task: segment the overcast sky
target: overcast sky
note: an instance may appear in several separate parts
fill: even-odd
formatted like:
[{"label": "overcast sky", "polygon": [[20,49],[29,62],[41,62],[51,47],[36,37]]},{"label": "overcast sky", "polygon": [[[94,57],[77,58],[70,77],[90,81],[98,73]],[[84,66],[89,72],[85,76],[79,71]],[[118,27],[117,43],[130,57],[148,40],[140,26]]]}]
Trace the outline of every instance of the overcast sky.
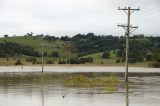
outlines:
[{"label": "overcast sky", "polygon": [[136,8],[140,7],[141,11],[137,11],[132,14],[131,20],[131,24],[140,26],[138,27],[140,28],[133,33],[156,34],[160,34],[160,0],[0,0],[0,36],[7,34],[11,36],[14,35],[23,35],[29,32],[33,32],[35,34],[48,34],[58,36],[62,36],[67,35],[72,36],[78,33],[85,33],[92,32],[98,35],[101,34],[105,35],[109,34],[118,35],[122,35],[124,32],[123,28],[118,28],[117,25],[119,23],[126,24],[127,20],[127,15],[122,11],[117,10],[118,7],[125,7],[131,6],[132,8]]}]

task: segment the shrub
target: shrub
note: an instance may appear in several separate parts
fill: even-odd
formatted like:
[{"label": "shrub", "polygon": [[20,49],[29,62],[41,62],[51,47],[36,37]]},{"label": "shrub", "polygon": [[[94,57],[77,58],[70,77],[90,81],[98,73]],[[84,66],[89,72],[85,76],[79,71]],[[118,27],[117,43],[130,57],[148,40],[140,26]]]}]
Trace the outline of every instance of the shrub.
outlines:
[{"label": "shrub", "polygon": [[60,58],[58,64],[66,64],[67,62],[63,59],[62,61]]},{"label": "shrub", "polygon": [[129,60],[129,63],[136,63],[137,59],[133,58],[129,58],[128,62]]},{"label": "shrub", "polygon": [[160,62],[151,62],[153,63],[149,63],[149,67],[156,68],[160,68]]},{"label": "shrub", "polygon": [[107,51],[102,54],[102,58],[108,59],[110,55],[111,54]]},{"label": "shrub", "polygon": [[117,58],[116,63],[120,63],[120,59],[118,59]]},{"label": "shrub", "polygon": [[152,59],[152,55],[151,54],[147,54],[146,56],[146,60],[149,61],[153,60]]},{"label": "shrub", "polygon": [[59,57],[59,53],[55,51],[51,53],[51,57],[54,58],[58,58]]},{"label": "shrub", "polygon": [[32,62],[32,64],[36,64],[37,63],[37,59],[35,58],[27,58],[26,61],[28,62]]},{"label": "shrub", "polygon": [[19,58],[15,63],[15,65],[22,65],[21,60]]},{"label": "shrub", "polygon": [[79,60],[79,64],[92,63],[93,63],[93,57],[87,57],[85,58],[80,58]]},{"label": "shrub", "polygon": [[46,64],[54,64],[54,61],[50,60],[48,60],[47,59]]},{"label": "shrub", "polygon": [[79,64],[79,62],[78,58],[70,58],[70,61],[68,58],[67,60],[68,65],[69,63],[72,64]]}]

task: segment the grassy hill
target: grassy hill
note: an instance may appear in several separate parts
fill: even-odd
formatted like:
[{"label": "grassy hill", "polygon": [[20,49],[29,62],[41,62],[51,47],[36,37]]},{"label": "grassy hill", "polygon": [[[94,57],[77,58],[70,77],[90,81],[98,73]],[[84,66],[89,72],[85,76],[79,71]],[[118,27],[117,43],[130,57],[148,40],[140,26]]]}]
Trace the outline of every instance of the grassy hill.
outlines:
[{"label": "grassy hill", "polygon": [[[68,42],[60,40],[57,40],[53,42],[48,42],[50,41],[45,40],[41,37],[22,36],[19,36],[15,37],[10,37],[4,38],[0,38],[0,43],[7,42],[11,42],[21,44],[19,45],[29,46],[33,48],[40,53],[42,52],[42,44],[44,48],[44,52],[48,52],[46,53],[51,54],[51,52],[55,51],[59,52],[60,56],[60,57],[64,58],[71,57],[77,57],[79,56],[75,53],[72,53],[71,55],[71,51],[67,49]],[[102,52],[98,53],[94,53],[89,55],[83,56],[82,57],[82,58],[89,57],[93,57],[95,65],[96,64],[114,64],[116,60],[116,57],[112,50],[110,53],[111,54],[109,59],[102,59]],[[5,58],[1,58],[0,60],[0,64],[6,64],[11,65],[9,64],[14,64],[17,59],[20,58],[22,59],[20,60],[24,62],[22,63],[26,63],[25,61],[28,56],[20,56],[16,57],[8,57],[7,59]],[[56,62],[54,63],[58,63],[58,59],[60,58],[56,58],[52,59],[54,58],[45,57],[46,62],[48,60],[52,60]],[[41,57],[37,57],[37,61],[41,61]],[[72,45],[69,43],[72,47],[74,45]]]},{"label": "grassy hill", "polygon": [[[74,53],[72,54],[71,55],[71,50],[66,46],[68,45],[72,46],[69,42],[61,41],[63,40],[58,40],[50,42],[46,40],[45,41],[42,37],[26,36],[19,36],[15,37],[10,37],[4,38],[0,38],[0,43],[9,42],[16,43],[20,45],[27,46],[28,46],[34,49],[34,50],[39,52],[40,55],[42,51],[42,44],[43,46],[44,54],[45,52],[49,55],[53,52],[58,52],[60,56],[60,57],[65,58],[69,56],[76,56],[78,55]],[[31,56],[20,55],[22,56],[16,56],[14,57],[10,56],[6,58],[0,58],[0,64],[3,65],[10,65],[14,64],[17,60],[18,59],[20,58],[23,63],[26,64],[26,59],[30,57]],[[58,58],[55,58],[45,57],[45,61],[50,60],[52,60],[56,62],[56,63],[58,62]],[[36,57],[37,61],[41,62],[41,57]]]},{"label": "grassy hill", "polygon": [[[123,62],[122,59],[124,60],[125,43],[125,37],[121,36],[122,37],[110,36],[97,36],[91,33],[90,34],[84,35],[78,34],[80,35],[73,36],[72,38],[68,38],[67,36],[57,38],[53,36],[50,36],[46,39],[40,36],[20,36],[10,37],[0,38],[0,58],[0,65],[14,65],[16,61],[18,61],[19,58],[23,64],[32,64],[31,62],[27,62],[26,59],[31,58],[36,58],[36,61],[39,65],[41,62],[41,58],[42,48],[43,48],[45,56],[44,54],[45,63],[49,62],[54,61],[55,64],[58,64],[59,60],[61,59],[67,62],[67,59],[72,58],[78,59],[83,58],[89,58],[89,57],[93,58],[93,64],[108,65],[124,65],[124,61]],[[160,42],[159,44],[160,38],[160,37],[131,37],[130,40],[130,57],[132,60],[132,65],[141,66],[147,66],[148,62],[151,61],[155,61],[153,62],[159,61],[159,57],[160,57],[159,53]],[[32,50],[39,53],[39,56],[28,55],[24,54],[27,52],[22,48],[27,49],[27,46],[30,51],[29,52]],[[107,58],[102,58],[102,54],[103,55],[105,51],[109,52],[109,57]],[[57,57],[52,57],[52,52],[57,52],[59,56]],[[20,49],[20,54],[16,54],[16,52],[15,48]],[[4,48],[8,48],[8,44],[8,43],[5,42],[13,42],[9,45],[9,49]],[[116,63],[117,59],[120,59],[120,62]],[[6,56],[1,56],[1,54],[6,54]],[[12,46],[15,49],[11,50],[8,50],[12,48]],[[13,53],[10,56],[9,53]],[[13,43],[14,46],[11,44]],[[148,58],[145,57],[148,56]],[[16,48],[19,47],[21,48]]]},{"label": "grassy hill", "polygon": [[62,57],[65,56],[66,56],[67,53],[65,53],[70,51],[66,50],[67,49],[66,46],[68,43],[64,41],[60,40],[57,40],[53,42],[49,42],[49,41],[42,39],[44,38],[39,37],[23,36],[19,36],[15,37],[1,38],[0,39],[0,43],[5,42],[11,42],[21,44],[19,45],[29,46],[33,48],[34,48],[34,50],[39,52],[40,54],[42,50],[42,44],[44,48],[44,52],[47,52],[49,54],[54,51],[55,51],[59,52]]}]

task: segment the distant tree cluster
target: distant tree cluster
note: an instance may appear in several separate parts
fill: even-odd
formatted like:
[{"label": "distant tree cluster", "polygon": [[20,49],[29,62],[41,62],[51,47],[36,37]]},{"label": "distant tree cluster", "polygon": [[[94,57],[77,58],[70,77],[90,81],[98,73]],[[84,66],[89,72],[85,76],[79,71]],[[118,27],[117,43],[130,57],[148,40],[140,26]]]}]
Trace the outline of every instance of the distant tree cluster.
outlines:
[{"label": "distant tree cluster", "polygon": [[114,49],[122,48],[124,47],[125,39],[122,37],[113,36],[111,35],[105,36],[101,35],[103,36],[97,36],[93,34],[95,33],[89,33],[85,35],[84,34],[82,35],[83,34],[78,34],[72,37],[72,41],[76,48],[78,53],[81,55],[79,56],[87,55],[92,53],[103,52],[111,50],[116,50]]},{"label": "distant tree cluster", "polygon": [[10,56],[23,55],[31,56],[38,57],[40,56],[38,52],[34,51],[34,49],[28,46],[23,46],[16,43],[8,42],[2,42],[4,43],[0,43],[0,57],[6,57]]},{"label": "distant tree cluster", "polygon": [[65,41],[70,41],[71,39],[67,36],[62,36],[60,39],[60,40]]},{"label": "distant tree cluster", "polygon": [[91,57],[86,57],[84,58],[73,58],[67,59],[67,61],[63,59],[60,59],[58,63],[59,64],[82,64],[89,63],[93,63],[93,58]]},{"label": "distant tree cluster", "polygon": [[46,40],[51,41],[49,42],[53,41],[57,41],[55,40],[60,39],[58,37],[46,35],[44,38]]},{"label": "distant tree cluster", "polygon": [[31,32],[24,35],[25,36],[31,36],[32,37],[33,36],[33,32]]}]

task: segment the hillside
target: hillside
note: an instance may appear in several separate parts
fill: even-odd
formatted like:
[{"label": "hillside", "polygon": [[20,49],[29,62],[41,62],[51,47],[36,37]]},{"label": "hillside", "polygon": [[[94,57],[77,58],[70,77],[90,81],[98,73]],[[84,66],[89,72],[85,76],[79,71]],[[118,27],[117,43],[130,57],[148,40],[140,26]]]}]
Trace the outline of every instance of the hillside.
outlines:
[{"label": "hillside", "polygon": [[[31,36],[18,36],[16,37],[10,37],[4,38],[0,38],[0,43],[4,43],[7,42],[7,43],[9,42],[18,44],[24,46],[24,48],[26,48],[25,46],[32,48],[33,50],[39,53],[39,56],[35,57],[36,56],[30,56],[22,54],[14,55],[15,56],[10,55],[3,57],[1,57],[0,62],[1,65],[12,65],[20,58],[21,60],[24,64],[29,64],[27,63],[26,63],[26,59],[29,58],[36,58],[39,63],[41,63],[41,60],[42,46],[43,48],[44,53],[45,61],[50,60],[58,62],[56,61],[59,61],[55,58],[50,57],[50,56],[52,53],[53,52],[58,52],[59,56],[59,57],[56,58],[62,57],[60,58],[65,58],[69,56],[71,51],[68,49],[67,45],[73,46],[70,43],[60,40],[53,41],[51,42],[47,40],[45,40],[41,37]],[[6,43],[6,48],[8,48],[8,46]],[[76,55],[77,54],[72,54],[72,56]],[[12,46],[14,45],[12,44],[11,44]],[[17,49],[19,49],[18,47]]]},{"label": "hillside", "polygon": [[15,37],[1,38],[0,39],[0,43],[6,42],[10,42],[17,43],[24,46],[29,46],[33,48],[34,50],[39,52],[40,54],[42,50],[42,44],[44,48],[44,52],[47,52],[45,53],[50,54],[54,51],[58,51],[61,55],[61,56],[65,56],[66,53],[65,52],[66,46],[64,46],[68,43],[66,42],[61,40],[57,40],[53,42],[48,42],[50,41],[45,40],[41,37],[24,36],[19,36]]},{"label": "hillside", "polygon": [[[0,54],[0,58],[1,56],[0,63],[2,65],[8,65],[13,64],[20,59],[20,61],[24,64],[40,64],[41,62],[41,58],[42,48],[44,52],[45,62],[47,64],[59,64],[57,63],[64,64],[68,63],[73,64],[91,63],[93,64],[120,65],[124,64],[125,58],[125,37],[123,36],[118,37],[116,36],[108,35],[110,36],[105,36],[103,35],[97,36],[92,33],[87,33],[89,34],[85,35],[78,34],[72,37],[64,36],[60,37],[48,36],[50,35],[44,36],[22,36],[10,37],[0,38],[0,49],[1,47]],[[151,62],[159,62],[160,60],[160,37],[146,37],[142,35],[136,35],[132,37],[130,37],[130,47],[129,62],[133,64],[145,64]]]}]

